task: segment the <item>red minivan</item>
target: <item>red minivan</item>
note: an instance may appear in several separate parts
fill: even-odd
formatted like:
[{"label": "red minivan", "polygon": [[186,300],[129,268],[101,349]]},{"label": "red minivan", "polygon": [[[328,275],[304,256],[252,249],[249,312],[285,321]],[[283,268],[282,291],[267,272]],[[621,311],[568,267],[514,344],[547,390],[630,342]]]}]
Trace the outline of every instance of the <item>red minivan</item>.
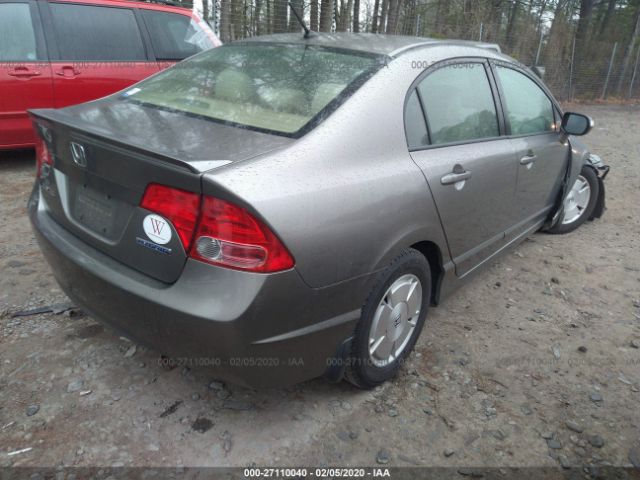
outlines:
[{"label": "red minivan", "polygon": [[200,51],[220,45],[220,41],[208,25],[189,10],[164,4],[121,0],[0,0],[0,150],[31,148],[34,144],[33,128],[25,110],[35,108],[60,108],[109,95]]}]

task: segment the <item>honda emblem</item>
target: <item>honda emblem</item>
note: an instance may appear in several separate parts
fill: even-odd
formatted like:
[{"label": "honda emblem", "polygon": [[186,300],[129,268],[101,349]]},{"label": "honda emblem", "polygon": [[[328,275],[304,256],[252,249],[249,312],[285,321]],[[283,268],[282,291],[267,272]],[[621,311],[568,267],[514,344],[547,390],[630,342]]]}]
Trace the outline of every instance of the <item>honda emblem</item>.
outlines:
[{"label": "honda emblem", "polygon": [[75,142],[71,142],[70,147],[71,145],[71,151],[73,160],[76,165],[83,168],[87,167],[87,162],[85,150],[83,146]]}]

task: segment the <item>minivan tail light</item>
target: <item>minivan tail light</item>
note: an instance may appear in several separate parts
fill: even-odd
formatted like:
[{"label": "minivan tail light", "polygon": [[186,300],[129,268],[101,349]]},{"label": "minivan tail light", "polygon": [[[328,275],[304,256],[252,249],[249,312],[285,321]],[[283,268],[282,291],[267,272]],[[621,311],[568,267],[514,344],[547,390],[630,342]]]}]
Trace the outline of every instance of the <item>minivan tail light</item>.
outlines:
[{"label": "minivan tail light", "polygon": [[202,210],[194,243],[189,256],[208,263],[236,269],[265,273],[280,271],[292,268],[294,264],[294,260],[286,248],[269,227],[242,208],[229,202],[212,197],[204,196],[202,204]]},{"label": "minivan tail light", "polygon": [[198,217],[200,205],[200,195],[192,192],[156,184],[149,184],[141,202],[141,207],[164,217],[172,223],[177,233],[186,252],[190,251],[189,250],[195,229]]}]

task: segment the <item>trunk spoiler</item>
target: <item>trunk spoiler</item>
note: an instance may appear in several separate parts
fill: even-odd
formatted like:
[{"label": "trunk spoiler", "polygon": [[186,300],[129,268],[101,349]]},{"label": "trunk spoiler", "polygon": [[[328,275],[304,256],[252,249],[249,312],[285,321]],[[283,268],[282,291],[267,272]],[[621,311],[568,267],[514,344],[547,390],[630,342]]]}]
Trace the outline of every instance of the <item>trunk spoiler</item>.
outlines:
[{"label": "trunk spoiler", "polygon": [[74,116],[66,114],[63,110],[47,109],[28,110],[30,116],[34,122],[50,127],[54,124],[58,124],[76,131],[81,134],[105,141],[127,149],[137,153],[151,154],[155,159],[191,173],[201,174],[209,170],[232,163],[230,160],[203,160],[187,161],[163,152],[155,151],[147,146],[138,145],[127,142],[123,142],[108,131],[87,122],[80,121]]}]

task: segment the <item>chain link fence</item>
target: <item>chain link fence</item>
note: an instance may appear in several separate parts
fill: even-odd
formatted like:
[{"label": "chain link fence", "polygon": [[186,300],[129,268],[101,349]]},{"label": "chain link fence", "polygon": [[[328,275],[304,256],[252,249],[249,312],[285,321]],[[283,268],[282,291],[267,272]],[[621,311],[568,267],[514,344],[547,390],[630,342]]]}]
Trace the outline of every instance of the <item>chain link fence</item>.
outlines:
[{"label": "chain link fence", "polygon": [[[578,22],[573,18],[563,18],[561,22],[554,22],[554,12],[537,11],[520,12],[520,20],[515,23],[511,17],[513,9],[502,11],[497,15],[491,10],[497,2],[478,2],[470,6],[468,0],[415,0],[291,0],[291,5],[299,12],[308,26],[315,31],[334,32],[338,31],[383,33],[447,39],[460,39],[497,43],[503,52],[531,67],[535,65],[554,94],[560,101],[623,101],[640,99],[640,43],[637,32],[625,41],[608,40],[606,36],[590,33],[585,41],[578,40]],[[287,0],[196,0],[195,4],[181,4],[192,7],[206,19],[224,42],[260,35],[282,32],[301,32],[301,27],[292,13]],[[454,6],[462,8],[462,14],[452,15],[451,10]]]}]

